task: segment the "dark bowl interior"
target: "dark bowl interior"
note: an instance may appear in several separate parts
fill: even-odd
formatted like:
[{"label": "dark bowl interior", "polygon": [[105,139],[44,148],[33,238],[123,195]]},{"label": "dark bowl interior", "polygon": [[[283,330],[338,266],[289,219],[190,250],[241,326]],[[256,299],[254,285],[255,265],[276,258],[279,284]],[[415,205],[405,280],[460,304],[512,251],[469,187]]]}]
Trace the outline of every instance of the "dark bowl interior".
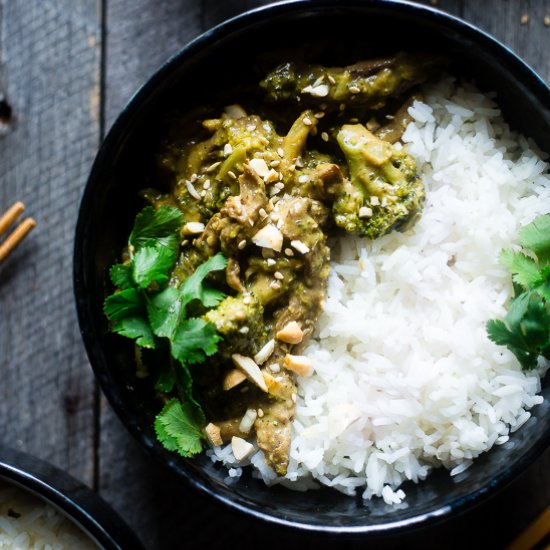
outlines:
[{"label": "dark bowl interior", "polygon": [[71,476],[48,463],[22,452],[0,445],[0,479],[31,493],[61,511],[91,539],[100,548],[105,550],[142,549],[143,547],[135,535],[114,510],[93,491]]},{"label": "dark bowl interior", "polygon": [[361,58],[401,49],[423,49],[445,54],[451,61],[450,71],[460,77],[473,80],[484,90],[497,91],[497,100],[511,126],[533,138],[543,150],[550,151],[550,89],[519,58],[489,36],[459,20],[431,9],[402,2],[382,1],[331,1],[290,2],[251,12],[216,27],[186,47],[159,70],[134,97],[111,129],[96,159],[81,205],[75,247],[75,292],[82,334],[96,375],[108,399],[129,430],[161,462],[187,479],[190,483],[226,503],[258,517],[301,528],[342,533],[394,531],[444,518],[452,511],[464,510],[513,478],[547,446],[550,436],[549,387],[543,388],[545,402],[533,410],[533,418],[507,443],[482,457],[464,473],[452,479],[446,471],[436,471],[421,485],[406,484],[407,500],[401,505],[391,509],[379,498],[366,503],[329,490],[298,493],[280,488],[269,488],[247,476],[236,482],[227,482],[225,471],[203,456],[187,461],[165,451],[156,441],[152,421],[158,410],[149,381],[136,379],[130,343],[108,333],[102,310],[103,298],[110,290],[106,269],[117,260],[141,203],[136,193],[149,182],[144,182],[151,160],[151,145],[157,141],[163,117],[174,107],[186,109],[222,100],[226,104],[237,100],[243,83],[257,83],[264,69],[288,57],[285,52],[300,52],[304,59],[333,63],[350,63]]}]

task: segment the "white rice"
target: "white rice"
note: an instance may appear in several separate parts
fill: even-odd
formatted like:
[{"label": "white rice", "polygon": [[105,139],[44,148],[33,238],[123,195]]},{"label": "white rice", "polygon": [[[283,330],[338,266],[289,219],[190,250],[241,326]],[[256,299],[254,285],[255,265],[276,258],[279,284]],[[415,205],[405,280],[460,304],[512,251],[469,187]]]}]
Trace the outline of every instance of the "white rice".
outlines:
[{"label": "white rice", "polygon": [[[414,119],[404,134],[407,150],[415,156],[427,190],[427,202],[420,221],[405,233],[395,232],[373,242],[349,236],[334,243],[327,299],[315,338],[305,352],[315,365],[314,375],[298,380],[298,396],[291,451],[291,460],[287,478],[277,478],[264,463],[260,450],[250,459],[267,484],[280,483],[299,489],[311,487],[314,480],[353,496],[359,486],[365,499],[380,495],[388,504],[400,503],[406,494],[398,488],[405,480],[421,481],[437,466],[443,465],[455,476],[464,471],[479,454],[508,441],[508,436],[530,418],[529,409],[540,403],[540,377],[548,366],[541,364],[538,372],[523,374],[513,354],[489,341],[484,327],[488,319],[503,317],[512,291],[510,275],[497,261],[500,250],[517,242],[518,230],[539,214],[550,212],[550,178],[547,165],[532,143],[509,130],[491,96],[481,94],[473,86],[459,87],[450,79],[426,91],[425,103],[416,102],[409,110]],[[231,467],[230,476],[238,478],[242,470],[228,447],[214,450],[211,457]]]},{"label": "white rice", "polygon": [[98,547],[75,525],[61,512],[28,492],[5,482],[0,481],[0,549],[5,550],[93,550]]}]

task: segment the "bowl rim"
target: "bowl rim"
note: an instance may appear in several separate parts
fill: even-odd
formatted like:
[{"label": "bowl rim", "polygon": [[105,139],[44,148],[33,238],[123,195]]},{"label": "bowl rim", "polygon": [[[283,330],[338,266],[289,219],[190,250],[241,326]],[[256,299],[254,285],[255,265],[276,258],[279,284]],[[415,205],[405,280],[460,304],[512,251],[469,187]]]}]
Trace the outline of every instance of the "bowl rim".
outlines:
[{"label": "bowl rim", "polygon": [[100,548],[107,550],[123,550],[127,548],[144,549],[138,538],[121,517],[93,490],[66,472],[43,460],[21,451],[0,444],[0,480],[31,494],[60,511],[64,515],[81,531]]},{"label": "bowl rim", "polygon": [[[91,210],[91,198],[98,184],[98,174],[108,151],[151,93],[184,62],[206,47],[233,34],[261,23],[267,17],[282,16],[302,11],[321,12],[326,9],[372,9],[425,18],[449,30],[453,30],[466,37],[472,37],[491,55],[507,66],[543,104],[550,104],[550,88],[540,75],[507,46],[487,32],[456,16],[432,7],[404,0],[285,0],[247,11],[220,23],[199,35],[166,60],[136,91],[126,103],[104,138],[95,159],[81,199],[74,244],[73,283],[80,330],[92,369],[109,402],[124,425],[148,453],[170,470],[174,470],[163,451],[146,440],[140,427],[129,415],[120,397],[110,384],[107,370],[95,350],[94,324],[83,297],[88,294],[83,268],[83,246],[86,232],[84,220],[88,218]],[[271,524],[283,526],[297,531],[345,536],[370,535],[374,537],[388,532],[401,533],[417,528],[431,526],[445,520],[451,513],[455,516],[466,512],[486,498],[500,491],[537,458],[550,444],[550,433],[544,435],[513,465],[476,490],[447,504],[424,513],[386,523],[357,526],[339,526],[311,524],[272,515],[239,502],[220,492],[184,467],[177,472],[190,487],[208,495],[227,507]]]}]

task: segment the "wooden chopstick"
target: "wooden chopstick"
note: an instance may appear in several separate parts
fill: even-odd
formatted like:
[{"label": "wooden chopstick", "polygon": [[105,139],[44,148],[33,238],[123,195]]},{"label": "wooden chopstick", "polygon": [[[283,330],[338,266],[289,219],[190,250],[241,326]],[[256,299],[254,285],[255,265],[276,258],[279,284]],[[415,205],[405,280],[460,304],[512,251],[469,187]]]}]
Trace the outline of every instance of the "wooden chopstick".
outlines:
[{"label": "wooden chopstick", "polygon": [[[7,237],[0,245],[0,263],[2,263],[8,256],[22,241],[25,237],[36,225],[35,219],[29,217],[23,220]],[[0,218],[0,235],[4,234],[9,228],[25,210],[25,206],[23,202],[18,201],[7,210]]]},{"label": "wooden chopstick", "polygon": [[537,547],[543,548],[546,550],[548,547],[548,541],[546,540],[546,544],[543,543],[543,539],[547,539],[550,533],[550,507],[542,512],[529,526],[526,530],[521,533],[505,550],[531,550]]},{"label": "wooden chopstick", "polygon": [[25,205],[20,200],[10,207],[0,219],[0,235],[6,232],[12,223],[23,213],[25,209]]}]

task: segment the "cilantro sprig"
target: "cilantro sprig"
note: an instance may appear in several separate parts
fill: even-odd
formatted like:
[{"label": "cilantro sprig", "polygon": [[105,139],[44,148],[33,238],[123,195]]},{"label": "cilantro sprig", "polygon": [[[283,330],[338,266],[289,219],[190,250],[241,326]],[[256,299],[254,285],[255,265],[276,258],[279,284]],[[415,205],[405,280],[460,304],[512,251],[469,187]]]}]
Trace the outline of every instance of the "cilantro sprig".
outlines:
[{"label": "cilantro sprig", "polygon": [[522,251],[502,250],[499,261],[511,272],[515,295],[510,301],[508,311],[504,320],[489,320],[486,327],[489,338],[497,344],[506,346],[517,358],[524,370],[528,371],[536,368],[539,356],[550,357],[550,213],[538,217],[532,222],[520,230],[519,237]]},{"label": "cilantro sprig", "polygon": [[163,366],[155,387],[167,394],[177,389],[178,398],[171,398],[156,417],[155,430],[159,441],[168,449],[187,457],[201,451],[203,435],[201,429],[206,420],[201,407],[194,397],[190,366],[204,362],[206,358],[216,353],[220,338],[215,326],[194,315],[199,311],[215,307],[226,295],[204,283],[210,273],[224,269],[228,261],[219,253],[202,264],[178,287],[169,285],[170,276],[179,254],[180,230],[184,220],[181,212],[174,207],[162,206],[157,209],[146,207],[137,216],[128,242],[129,262],[111,266],[109,274],[116,291],[105,299],[104,312],[111,324],[111,331],[134,340],[138,346],[151,349],[169,348],[173,367]]}]

